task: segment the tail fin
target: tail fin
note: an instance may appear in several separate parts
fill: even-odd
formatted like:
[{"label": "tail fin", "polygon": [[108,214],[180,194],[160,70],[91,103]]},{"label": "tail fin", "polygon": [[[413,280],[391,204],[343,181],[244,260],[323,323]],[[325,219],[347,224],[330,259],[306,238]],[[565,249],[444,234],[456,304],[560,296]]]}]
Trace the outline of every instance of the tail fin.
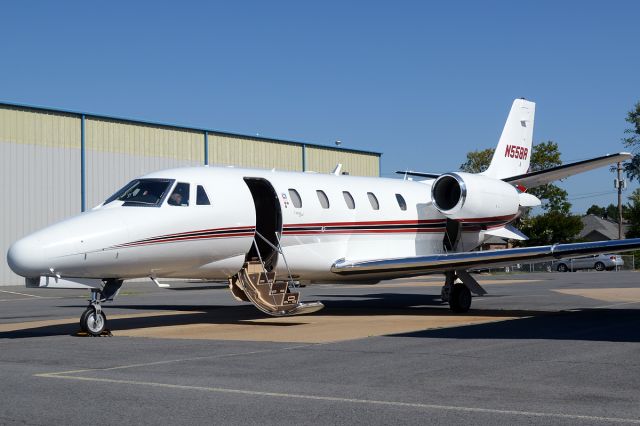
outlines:
[{"label": "tail fin", "polygon": [[516,99],[513,103],[498,144],[493,156],[490,166],[482,174],[494,178],[501,179],[523,174],[527,173],[529,167],[532,148],[532,143],[535,109],[535,103],[522,99]]}]

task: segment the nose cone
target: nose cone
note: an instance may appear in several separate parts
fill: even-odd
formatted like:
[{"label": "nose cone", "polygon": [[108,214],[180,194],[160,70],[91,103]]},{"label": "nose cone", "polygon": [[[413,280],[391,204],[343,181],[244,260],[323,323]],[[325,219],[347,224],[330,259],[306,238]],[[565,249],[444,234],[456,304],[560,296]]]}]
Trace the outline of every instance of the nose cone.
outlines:
[{"label": "nose cone", "polygon": [[[29,278],[54,274],[70,277],[83,277],[94,273],[86,268],[93,266],[94,260],[101,260],[99,254],[114,245],[126,241],[127,229],[118,212],[114,210],[104,211],[97,210],[62,221],[35,232],[15,242],[10,248],[7,254],[7,263],[16,274]],[[109,251],[103,253],[113,253]]]},{"label": "nose cone", "polygon": [[35,277],[39,276],[49,268],[46,264],[47,259],[42,255],[42,251],[37,240],[29,236],[17,241],[11,245],[7,254],[7,263],[13,272],[24,277]]}]

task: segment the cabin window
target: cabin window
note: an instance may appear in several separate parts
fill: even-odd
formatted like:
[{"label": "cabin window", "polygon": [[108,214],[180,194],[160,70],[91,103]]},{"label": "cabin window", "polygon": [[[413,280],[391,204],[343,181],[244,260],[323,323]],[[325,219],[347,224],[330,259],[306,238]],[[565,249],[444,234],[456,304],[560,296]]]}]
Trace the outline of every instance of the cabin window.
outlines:
[{"label": "cabin window", "polygon": [[401,210],[406,211],[407,209],[407,205],[405,200],[401,194],[395,194],[396,198],[396,199]]},{"label": "cabin window", "polygon": [[355,203],[353,198],[351,194],[347,191],[343,191],[343,196],[346,204],[349,209],[355,209]]},{"label": "cabin window", "polygon": [[123,201],[123,206],[159,206],[166,195],[169,189],[174,181],[170,179],[136,179],[126,185],[106,200],[103,205],[108,204],[116,200]]},{"label": "cabin window", "polygon": [[205,190],[202,185],[197,185],[196,204],[197,205],[209,205],[211,204]]},{"label": "cabin window", "polygon": [[372,192],[368,192],[367,195],[372,208],[374,209],[372,210],[379,210],[379,203],[377,197]]},{"label": "cabin window", "polygon": [[328,209],[330,205],[329,202],[328,198],[325,192],[321,190],[316,190],[316,191],[320,204],[324,209]]},{"label": "cabin window", "polygon": [[168,200],[168,204],[174,206],[189,206],[189,184],[180,182],[176,184],[175,188],[170,196]]},{"label": "cabin window", "polygon": [[289,195],[292,203],[295,208],[301,208],[302,206],[302,201],[300,196],[298,192],[294,189],[291,188],[287,191],[289,191]]}]

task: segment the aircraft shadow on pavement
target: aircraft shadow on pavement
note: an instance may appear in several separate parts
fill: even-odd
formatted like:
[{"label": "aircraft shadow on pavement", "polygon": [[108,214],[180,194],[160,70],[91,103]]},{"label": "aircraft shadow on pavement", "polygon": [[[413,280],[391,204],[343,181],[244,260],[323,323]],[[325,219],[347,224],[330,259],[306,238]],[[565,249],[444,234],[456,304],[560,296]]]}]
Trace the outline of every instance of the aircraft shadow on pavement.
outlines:
[{"label": "aircraft shadow on pavement", "polygon": [[[587,309],[557,312],[525,310],[472,309],[466,314],[455,314],[450,312],[447,305],[440,301],[439,296],[421,294],[374,293],[357,296],[330,294],[305,297],[308,301],[321,299],[326,309],[314,315],[346,317],[345,321],[349,321],[349,316],[413,316],[417,315],[445,317],[450,316],[480,316],[492,320],[517,318],[517,320],[499,321],[475,325],[463,325],[445,328],[395,334],[390,336],[422,338],[481,339],[539,339],[636,342],[640,342],[640,310],[628,309]],[[130,310],[132,314],[140,314],[149,311],[177,311],[181,314],[164,314],[131,318],[109,318],[110,305],[104,305],[108,320],[107,328],[114,330],[128,330],[158,327],[200,324],[239,324],[269,327],[288,327],[303,326],[308,323],[304,316],[296,317],[297,321],[257,321],[269,318],[248,303],[236,306],[220,305],[126,305],[115,303],[113,309]],[[37,327],[0,333],[0,338],[21,338],[66,335],[75,335],[79,330],[78,323]],[[79,313],[86,306],[77,304]]]},{"label": "aircraft shadow on pavement", "polygon": [[[640,310],[632,309],[585,309],[556,312],[547,312],[542,314],[515,320],[420,331],[395,334],[391,336],[439,339],[482,339],[553,340],[595,341],[612,342],[640,342]],[[486,314],[481,310],[471,310],[470,313]]]}]

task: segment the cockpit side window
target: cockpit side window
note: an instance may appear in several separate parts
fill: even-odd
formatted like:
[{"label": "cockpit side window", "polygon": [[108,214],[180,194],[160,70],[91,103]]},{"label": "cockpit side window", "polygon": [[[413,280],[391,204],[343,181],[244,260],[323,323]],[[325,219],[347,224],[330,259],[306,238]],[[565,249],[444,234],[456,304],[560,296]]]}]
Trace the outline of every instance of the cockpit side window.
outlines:
[{"label": "cockpit side window", "polygon": [[202,185],[197,185],[197,190],[196,205],[209,205],[211,204],[205,190]]},{"label": "cockpit side window", "polygon": [[175,188],[169,198],[167,203],[172,206],[189,206],[189,189],[190,185],[187,183],[180,182],[176,184]]},{"label": "cockpit side window", "polygon": [[136,179],[125,186],[105,201],[104,205],[108,204],[116,200],[123,201],[123,206],[159,206],[173,182],[171,179]]}]

